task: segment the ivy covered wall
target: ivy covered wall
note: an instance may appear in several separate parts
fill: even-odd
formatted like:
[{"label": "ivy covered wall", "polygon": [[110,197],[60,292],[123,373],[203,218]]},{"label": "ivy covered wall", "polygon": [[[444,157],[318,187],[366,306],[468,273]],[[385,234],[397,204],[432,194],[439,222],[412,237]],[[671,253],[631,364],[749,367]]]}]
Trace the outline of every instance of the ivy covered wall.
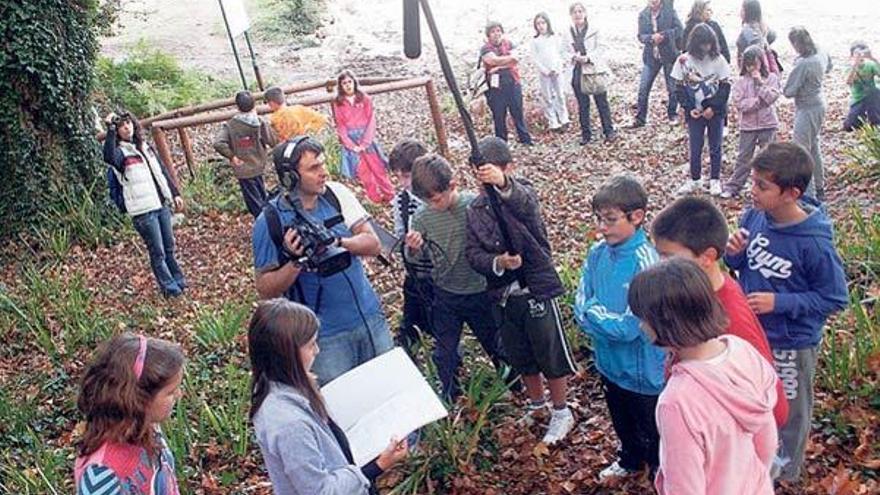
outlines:
[{"label": "ivy covered wall", "polygon": [[90,98],[93,81],[94,65],[98,50],[97,31],[103,9],[96,0],[6,0],[0,3],[0,32],[4,41],[0,54],[0,139],[0,238],[7,239],[43,218],[42,214],[53,211],[60,195],[104,194],[103,187],[89,187],[97,180],[102,180],[103,168],[94,134],[95,127]]}]

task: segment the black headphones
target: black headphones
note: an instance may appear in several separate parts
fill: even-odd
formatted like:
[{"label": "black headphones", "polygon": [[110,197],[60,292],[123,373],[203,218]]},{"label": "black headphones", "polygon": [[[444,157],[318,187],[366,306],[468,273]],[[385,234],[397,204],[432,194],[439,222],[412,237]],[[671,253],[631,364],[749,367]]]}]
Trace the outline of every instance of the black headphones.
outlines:
[{"label": "black headphones", "polygon": [[302,152],[299,148],[301,144],[311,138],[306,135],[301,135],[289,139],[283,143],[277,145],[273,151],[273,160],[278,178],[280,183],[284,189],[291,191],[297,186],[300,180],[300,175],[298,171],[298,165],[301,158]]}]

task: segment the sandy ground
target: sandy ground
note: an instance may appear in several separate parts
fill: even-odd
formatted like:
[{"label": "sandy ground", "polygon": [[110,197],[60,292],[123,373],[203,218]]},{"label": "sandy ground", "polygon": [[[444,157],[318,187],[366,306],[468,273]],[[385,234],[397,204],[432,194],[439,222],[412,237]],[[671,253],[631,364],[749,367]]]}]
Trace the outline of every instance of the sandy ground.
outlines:
[{"label": "sandy ground", "polygon": [[[364,75],[435,72],[437,64],[426,28],[423,23],[424,53],[419,61],[405,61],[402,49],[402,0],[327,0],[327,12],[320,47],[297,49],[291,44],[256,41],[257,58],[267,79],[277,83],[316,79],[354,65]],[[238,77],[217,0],[133,0],[127,4],[118,35],[103,40],[103,52],[114,57],[124,56],[126,47],[141,39],[178,57],[185,66],[232,78]],[[857,39],[865,39],[880,52],[880,4],[875,0],[766,0],[764,4],[765,20],[782,35],[777,47],[784,59],[790,60],[794,56],[784,36],[793,25],[806,25],[822,49],[829,51],[841,67],[847,56],[849,43]],[[514,41],[527,41],[533,34],[531,19],[540,10],[548,11],[558,30],[566,25],[569,0],[434,0],[432,5],[447,48],[460,67],[471,64],[483,39],[482,29],[489,18],[501,21]],[[613,58],[619,62],[637,62],[639,46],[635,39],[638,11],[645,6],[644,0],[593,0],[586,2],[591,24],[599,28]],[[715,15],[732,43],[739,31],[739,0],[715,0]],[[258,17],[257,0],[246,0],[251,19]],[[691,3],[678,0],[679,15],[684,20]],[[243,38],[238,38],[239,50],[246,54]],[[244,62],[250,79],[249,61],[245,58]]]}]

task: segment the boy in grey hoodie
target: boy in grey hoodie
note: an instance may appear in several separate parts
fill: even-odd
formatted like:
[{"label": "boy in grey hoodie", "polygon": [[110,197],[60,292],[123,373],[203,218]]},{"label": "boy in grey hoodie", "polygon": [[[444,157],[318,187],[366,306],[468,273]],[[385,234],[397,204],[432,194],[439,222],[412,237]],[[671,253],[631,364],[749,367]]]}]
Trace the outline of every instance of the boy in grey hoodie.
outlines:
[{"label": "boy in grey hoodie", "polygon": [[277,138],[269,125],[256,114],[255,101],[250,91],[242,91],[236,94],[235,101],[240,113],[227,122],[215,138],[213,145],[216,151],[229,160],[241,188],[248,211],[256,218],[262,210],[267,198],[263,177],[263,171],[268,159],[267,150],[277,145]]}]

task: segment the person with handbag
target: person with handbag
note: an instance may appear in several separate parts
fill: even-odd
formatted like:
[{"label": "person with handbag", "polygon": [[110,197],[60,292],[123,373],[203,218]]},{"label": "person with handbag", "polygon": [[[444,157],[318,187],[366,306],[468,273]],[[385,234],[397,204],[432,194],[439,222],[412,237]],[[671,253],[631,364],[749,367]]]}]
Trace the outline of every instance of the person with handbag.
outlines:
[{"label": "person with handbag", "polygon": [[534,17],[533,24],[536,33],[530,44],[531,51],[535,64],[539,70],[539,77],[543,109],[550,129],[557,132],[566,129],[570,122],[562,82],[562,72],[564,63],[562,55],[562,46],[560,36],[553,31],[548,15],[542,11]]},{"label": "person with handbag", "polygon": [[518,68],[518,57],[515,52],[513,43],[504,37],[504,31],[501,24],[491,20],[486,26],[485,31],[487,41],[480,51],[480,59],[485,70],[488,87],[486,92],[487,102],[491,110],[493,118],[495,135],[503,140],[507,141],[507,113],[513,118],[518,142],[527,146],[533,145],[525,120],[523,105],[521,80]]},{"label": "person with handbag", "polygon": [[568,31],[565,45],[573,65],[571,85],[578,103],[579,122],[581,127],[581,146],[590,143],[592,139],[592,131],[590,117],[590,96],[592,96],[597,108],[606,142],[615,140],[616,133],[613,124],[607,92],[611,72],[603,57],[599,43],[598,31],[590,31],[586,9],[582,2],[573,2],[569,8],[572,24]]}]

